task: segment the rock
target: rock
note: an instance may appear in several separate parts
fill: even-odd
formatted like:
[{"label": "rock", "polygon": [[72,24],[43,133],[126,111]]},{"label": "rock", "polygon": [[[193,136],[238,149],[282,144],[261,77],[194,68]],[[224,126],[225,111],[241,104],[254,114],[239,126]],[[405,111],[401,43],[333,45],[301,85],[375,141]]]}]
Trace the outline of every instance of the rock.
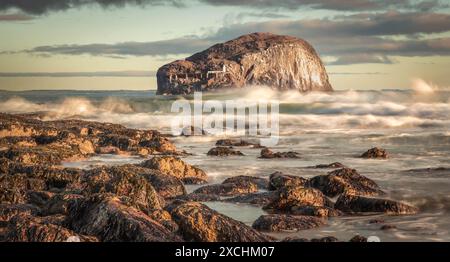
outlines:
[{"label": "rock", "polygon": [[415,207],[399,202],[391,200],[384,199],[372,198],[347,194],[342,194],[338,199],[335,204],[335,208],[345,212],[362,213],[366,212],[375,213],[383,213],[395,215],[410,215],[415,214],[419,211]]},{"label": "rock", "polygon": [[302,216],[282,215],[273,214],[269,215],[262,215],[253,223],[252,227],[257,230],[262,231],[276,232],[287,231],[296,231],[310,229],[318,227],[325,225],[325,221],[319,218],[314,217],[310,216]]},{"label": "rock", "polygon": [[28,204],[12,204],[0,203],[0,225],[3,223],[7,222],[13,217],[17,215],[23,215],[32,216],[37,215],[40,211],[40,209],[35,206]]},{"label": "rock", "polygon": [[69,210],[68,221],[71,227],[76,231],[85,234],[97,236],[101,240],[107,242],[164,242],[181,241],[183,240],[165,227],[151,218],[147,215],[133,207],[128,206],[117,197],[109,194],[101,194],[69,204]]},{"label": "rock", "polygon": [[319,206],[304,205],[300,206],[293,206],[289,212],[290,214],[295,215],[309,216],[324,217],[333,217],[342,216],[343,212],[340,211],[333,208],[324,206]]},{"label": "rock", "polygon": [[372,224],[380,224],[385,223],[385,220],[383,219],[372,219],[367,223]]},{"label": "rock", "polygon": [[272,174],[271,174],[269,178],[270,183],[269,190],[275,190],[279,189],[283,187],[296,186],[300,186],[304,187],[306,184],[308,180],[304,178],[296,176],[288,175],[285,174],[281,172],[276,172]]},{"label": "rock", "polygon": [[207,180],[203,179],[204,178],[187,177],[183,179],[182,178],[183,183],[187,185],[200,185],[207,184]]},{"label": "rock", "polygon": [[209,133],[200,127],[190,126],[183,128],[180,135],[188,137],[189,136],[198,136],[209,135]]},{"label": "rock", "polygon": [[346,166],[338,162],[333,162],[335,163],[327,164],[320,164],[313,167],[313,168],[322,169],[331,169],[342,168],[346,168]]},{"label": "rock", "polygon": [[294,238],[288,237],[282,240],[281,242],[317,242],[338,242],[340,241],[336,238],[332,236],[327,236],[329,237],[318,238],[309,240],[305,238]]},{"label": "rock", "polygon": [[177,201],[168,207],[168,209],[174,219],[179,226],[179,232],[183,235],[184,239],[189,241],[210,242],[266,242],[270,240],[270,238],[258,232],[241,222],[235,220],[217,212],[200,203],[192,202]]},{"label": "rock", "polygon": [[292,243],[303,242],[301,243],[306,242],[311,242],[308,239],[304,238],[297,238],[287,237],[283,239],[282,238],[281,242]]},{"label": "rock", "polygon": [[18,215],[13,217],[8,224],[6,236],[7,241],[12,242],[67,242],[75,238],[79,242],[98,242],[97,238],[90,236],[81,235],[59,225],[52,224],[50,219],[44,217],[44,218],[33,217],[25,215]]},{"label": "rock", "polygon": [[223,181],[223,184],[230,183],[238,184],[239,183],[247,182],[255,184],[258,188],[260,190],[264,189],[268,189],[269,185],[269,180],[266,179],[266,178],[250,176],[242,175],[238,175],[240,176],[236,176],[228,178]]},{"label": "rock", "polygon": [[241,181],[238,183],[230,183],[216,184],[204,186],[199,188],[194,191],[194,193],[201,194],[209,194],[221,196],[232,196],[245,194],[257,192],[258,188],[254,183],[246,181]]},{"label": "rock", "polygon": [[184,186],[182,181],[178,178],[173,176],[161,174],[154,174],[152,175],[146,176],[147,179],[153,187],[154,187],[158,194],[164,198],[175,198],[186,194],[186,190]]},{"label": "rock", "polygon": [[380,230],[390,230],[398,228],[394,225],[384,225],[380,227]]},{"label": "rock", "polygon": [[236,203],[242,203],[260,206],[264,206],[267,205],[272,202],[277,198],[277,192],[271,191],[270,192],[254,193],[236,196],[235,197],[223,199],[223,201],[227,202]]},{"label": "rock", "polygon": [[164,174],[173,176],[178,178],[182,180],[186,183],[191,179],[203,181],[206,181],[207,176],[204,171],[194,166],[189,165],[180,159],[176,157],[168,156],[164,156],[162,157],[155,157],[142,163],[141,166],[148,168],[157,170]]},{"label": "rock", "polygon": [[262,146],[258,143],[253,143],[248,141],[242,140],[223,139],[216,141],[216,146],[223,147],[245,147],[262,148]]},{"label": "rock", "polygon": [[312,239],[309,241],[314,242],[339,242],[339,241],[336,237],[330,236],[326,237],[325,237],[317,239]]},{"label": "rock", "polygon": [[270,150],[271,149],[265,148],[263,149],[262,149],[260,158],[265,159],[284,158],[299,158],[299,153],[290,151],[291,152],[277,152],[275,153]]},{"label": "rock", "polygon": [[221,200],[220,196],[211,194],[197,193],[191,193],[186,195],[177,197],[176,199],[179,200],[194,202],[204,202],[219,201]]},{"label": "rock", "polygon": [[245,155],[241,152],[233,149],[229,147],[216,147],[211,149],[210,149],[207,154],[209,156],[243,156]]},{"label": "rock", "polygon": [[26,203],[28,199],[27,192],[32,190],[37,191],[46,190],[46,185],[44,181],[40,179],[29,178],[26,174],[18,174],[8,174],[0,175],[0,203],[13,203],[11,204],[19,203]]},{"label": "rock", "polygon": [[308,181],[308,185],[321,191],[326,195],[330,197],[334,197],[340,194],[346,193],[369,196],[377,196],[385,193],[381,190],[380,190],[377,184],[373,181],[359,174],[356,170],[348,168],[342,168],[328,173],[327,175],[323,175],[312,178]]},{"label": "rock", "polygon": [[249,85],[260,85],[267,86],[281,90],[298,90],[302,92],[313,91],[332,91],[325,68],[319,57],[311,45],[304,40],[289,36],[276,35],[269,33],[252,33],[227,42],[215,45],[206,50],[185,59],[176,61],[159,68],[157,72],[157,79],[158,85],[157,94],[169,94],[173,95],[193,93],[195,91],[204,91],[222,88],[242,87]]},{"label": "rock", "polygon": [[264,207],[264,209],[272,209],[278,211],[290,211],[293,207],[306,206],[317,206],[321,207],[326,206],[332,206],[331,201],[326,198],[319,190],[311,188],[298,187],[286,187],[282,188],[277,191],[277,198],[271,203]]},{"label": "rock", "polygon": [[98,193],[112,193],[118,196],[127,196],[135,206],[143,210],[150,209],[160,209],[164,206],[164,202],[150,183],[142,176],[136,173],[129,164],[122,166],[109,166],[111,167],[104,166],[87,171],[83,178],[84,194],[87,195]]},{"label": "rock", "polygon": [[[32,116],[22,115],[13,115],[0,113],[0,145],[8,147],[0,152],[0,157],[4,157],[16,162],[27,164],[58,165],[63,161],[82,159],[95,153],[113,153],[125,152],[138,155],[157,154],[178,154],[174,145],[165,137],[158,132],[153,130],[143,130],[129,129],[120,125],[77,120],[41,121]],[[105,148],[115,148],[115,150],[106,151]]]},{"label": "rock", "polygon": [[[72,168],[65,168],[35,164],[31,164],[31,165],[14,162],[4,158],[0,158],[0,173],[8,174],[7,179],[18,179],[25,183],[16,183],[19,181],[13,181],[16,189],[18,184],[24,185],[24,184],[28,185],[26,190],[33,190],[37,191],[44,190],[49,190],[53,188],[64,188],[68,185],[78,183],[83,170]],[[19,186],[20,188],[24,188],[23,186]],[[14,176],[18,175],[18,177]]]},{"label": "rock", "polygon": [[386,150],[381,148],[376,147],[371,149],[370,149],[361,155],[361,158],[374,159],[386,159],[388,158],[388,154]]},{"label": "rock", "polygon": [[27,202],[36,206],[41,207],[45,206],[45,205],[54,195],[54,193],[47,191],[28,191],[27,193],[27,197],[28,201]]},{"label": "rock", "polygon": [[83,198],[83,196],[78,194],[68,193],[61,193],[55,195],[51,198],[47,202],[43,208],[43,212],[45,215],[49,215],[62,214],[67,215],[68,213],[68,208],[70,204],[79,200]]},{"label": "rock", "polygon": [[172,217],[168,211],[164,210],[153,210],[145,214],[155,221],[163,226],[171,232],[175,233],[178,229],[178,225],[172,219]]},{"label": "rock", "polygon": [[367,242],[368,239],[366,237],[358,235],[354,236],[351,240],[350,238],[349,242]]}]

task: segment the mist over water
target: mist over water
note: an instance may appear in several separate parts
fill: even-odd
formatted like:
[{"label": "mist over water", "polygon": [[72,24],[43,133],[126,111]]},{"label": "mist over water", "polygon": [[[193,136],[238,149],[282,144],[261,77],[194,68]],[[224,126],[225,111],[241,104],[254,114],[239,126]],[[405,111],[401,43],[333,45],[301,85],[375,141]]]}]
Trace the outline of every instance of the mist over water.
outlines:
[{"label": "mist over water", "polygon": [[[171,138],[179,148],[194,154],[185,159],[207,171],[211,183],[218,183],[231,176],[248,175],[267,177],[273,172],[279,171],[308,178],[316,175],[325,174],[328,170],[312,170],[304,167],[320,164],[325,164],[337,161],[356,169],[362,174],[374,180],[393,198],[418,206],[422,211],[417,215],[404,217],[382,216],[386,223],[395,225],[397,229],[386,231],[379,230],[379,225],[372,225],[367,222],[374,217],[347,217],[330,219],[327,227],[281,235],[286,236],[315,237],[333,235],[343,240],[349,239],[356,234],[379,236],[384,241],[417,241],[421,240],[450,241],[450,198],[450,170],[424,172],[423,168],[450,167],[450,90],[437,87],[422,80],[415,80],[410,90],[352,91],[337,91],[333,93],[315,93],[301,94],[297,92],[279,93],[266,88],[255,87],[227,92],[203,94],[203,100],[221,100],[238,99],[250,101],[275,100],[280,102],[280,142],[273,150],[278,151],[294,150],[302,154],[300,159],[283,161],[258,159],[259,149],[240,149],[246,156],[220,159],[206,156],[206,152],[214,146],[216,140],[223,137],[205,136]],[[171,119],[176,115],[170,112],[172,102],[178,99],[186,99],[193,103],[193,97],[158,97],[151,91],[50,91],[6,92],[0,91],[0,112],[27,113],[42,112],[45,120],[74,118],[122,124],[132,128],[156,129],[170,134]],[[254,207],[230,204],[208,203],[213,207],[224,213],[248,223],[259,214]],[[372,146],[378,146],[387,149],[391,156],[389,160],[365,160],[357,157]],[[107,158],[91,160],[97,164],[102,162],[121,162],[116,159]],[[80,163],[83,167],[92,163]]]}]

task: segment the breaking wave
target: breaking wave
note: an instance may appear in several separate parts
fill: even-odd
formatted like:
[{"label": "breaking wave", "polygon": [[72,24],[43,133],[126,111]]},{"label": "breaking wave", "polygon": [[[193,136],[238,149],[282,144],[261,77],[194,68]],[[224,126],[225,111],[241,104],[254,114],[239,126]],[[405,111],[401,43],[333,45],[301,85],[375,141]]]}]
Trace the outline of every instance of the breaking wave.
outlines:
[{"label": "breaking wave", "polygon": [[[315,93],[302,94],[295,91],[290,91],[281,93],[267,88],[257,87],[218,93],[212,93],[204,94],[203,101],[210,100],[247,100],[252,101],[271,100],[280,101],[280,124],[283,131],[290,132],[321,129],[328,131],[359,129],[413,128],[443,128],[447,130],[450,126],[450,91],[438,89],[422,80],[416,80],[411,90],[357,91],[338,91],[331,93]],[[98,90],[92,97],[89,92],[83,92],[82,96],[66,97],[59,93],[49,95],[48,101],[37,101],[28,93],[23,95],[19,92],[11,92],[2,96],[0,100],[0,112],[19,113],[44,112],[44,120],[71,118],[75,117],[89,120],[114,122],[137,128],[151,128],[168,130],[171,123],[170,119],[174,114],[170,112],[172,102],[180,97],[166,97],[150,96],[146,97],[132,96],[109,96],[107,92],[103,92],[100,98]],[[185,99],[192,101],[191,97]]]}]

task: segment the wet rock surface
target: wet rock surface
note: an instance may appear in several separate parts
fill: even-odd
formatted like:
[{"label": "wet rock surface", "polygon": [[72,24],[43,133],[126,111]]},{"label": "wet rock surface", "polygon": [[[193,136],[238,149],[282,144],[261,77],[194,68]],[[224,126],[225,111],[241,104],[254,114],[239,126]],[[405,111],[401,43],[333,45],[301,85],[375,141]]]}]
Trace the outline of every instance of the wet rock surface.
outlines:
[{"label": "wet rock surface", "polygon": [[373,180],[370,179],[361,175],[354,169],[346,168],[335,170],[325,175],[318,176],[313,178],[308,181],[308,185],[321,191],[326,195],[330,197],[334,197],[344,193],[354,194],[358,195],[375,196],[384,194],[384,193]]},{"label": "wet rock surface", "polygon": [[270,215],[265,215],[261,216],[253,223],[252,227],[257,230],[262,231],[276,232],[289,231],[296,231],[310,229],[325,225],[325,221],[319,218],[311,216],[300,216],[284,215],[272,214]]},{"label": "wet rock surface", "polygon": [[70,227],[84,234],[97,236],[101,241],[120,241],[143,242],[154,242],[183,241],[181,238],[159,223],[154,220],[149,216],[135,208],[129,206],[126,201],[122,200],[116,196],[107,194],[102,194],[78,201],[70,205],[68,219]]},{"label": "wet rock surface", "polygon": [[372,198],[347,194],[342,194],[338,199],[335,204],[335,208],[343,211],[349,213],[383,213],[395,215],[407,215],[416,214],[418,211],[418,209],[414,207],[404,203],[392,200],[376,198]]},{"label": "wet rock surface", "polygon": [[293,158],[300,158],[299,153],[291,151],[289,152],[274,152],[267,148],[266,148],[262,150],[260,156],[261,159],[274,159]]},{"label": "wet rock surface", "polygon": [[230,196],[246,194],[253,193],[258,191],[258,189],[257,185],[251,182],[247,181],[239,181],[241,182],[232,183],[214,184],[201,187],[195,190],[194,193],[201,194],[206,194],[222,196]]},{"label": "wet rock surface", "polygon": [[284,187],[293,186],[299,186],[303,187],[307,184],[308,180],[299,176],[287,175],[281,172],[274,172],[276,173],[271,174],[269,178],[270,181],[269,190],[276,190]]},{"label": "wet rock surface", "polygon": [[168,207],[168,209],[172,216],[179,226],[179,232],[187,240],[206,242],[215,242],[219,241],[228,242],[263,242],[270,241],[271,238],[258,232],[241,222],[235,220],[219,213],[200,203],[192,202],[177,201]]},{"label": "wet rock surface", "polygon": [[271,191],[269,192],[251,193],[249,194],[241,195],[229,198],[223,199],[223,201],[233,203],[238,203],[249,204],[259,206],[265,206],[274,201],[277,197],[277,192]]},{"label": "wet rock surface", "polygon": [[217,147],[210,149],[207,153],[208,156],[222,156],[220,157],[227,156],[243,156],[245,155],[241,152],[236,150],[231,147],[226,147],[221,146]]},{"label": "wet rock surface", "polygon": [[179,158],[170,156],[164,156],[162,157],[155,157],[141,164],[141,166],[148,168],[157,170],[166,175],[170,175],[180,179],[186,184],[191,183],[191,180],[198,182],[206,182],[207,177],[206,173],[202,170],[194,166],[188,164],[183,161]]},{"label": "wet rock surface", "polygon": [[374,159],[387,159],[389,156],[386,150],[381,148],[376,147],[371,149],[370,149],[361,155],[361,158]]},{"label": "wet rock surface", "polygon": [[236,176],[228,178],[223,181],[223,184],[230,183],[237,184],[247,182],[255,184],[259,190],[268,189],[269,187],[269,180],[266,179],[266,178],[251,176],[239,175],[241,176]]},{"label": "wet rock surface", "polygon": [[289,187],[285,187],[278,190],[276,199],[272,202],[263,208],[268,209],[279,211],[284,211],[288,212],[294,208],[306,206],[332,207],[332,203],[323,193],[316,189],[312,188],[306,188],[298,186],[293,186]]},{"label": "wet rock surface", "polygon": [[261,148],[262,146],[258,143],[256,143],[244,140],[228,139],[221,139],[216,142],[216,146],[223,147],[244,147]]},{"label": "wet rock surface", "polygon": [[312,167],[310,168],[323,169],[332,169],[341,168],[345,168],[347,167],[343,164],[339,162],[333,162],[335,163],[325,164],[320,164]]}]

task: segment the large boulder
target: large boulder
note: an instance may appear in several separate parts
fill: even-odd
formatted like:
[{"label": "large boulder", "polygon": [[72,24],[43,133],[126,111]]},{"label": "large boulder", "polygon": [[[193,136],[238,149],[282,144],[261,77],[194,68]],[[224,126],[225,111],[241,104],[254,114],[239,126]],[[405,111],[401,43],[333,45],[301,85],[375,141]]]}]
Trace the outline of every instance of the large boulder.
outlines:
[{"label": "large boulder", "polygon": [[179,158],[170,156],[164,156],[162,157],[155,157],[142,163],[141,166],[148,168],[157,170],[164,174],[173,176],[178,178],[184,181],[186,184],[190,179],[199,180],[206,182],[207,175],[204,171],[194,166],[189,165]]},{"label": "large boulder", "polygon": [[360,195],[371,196],[375,196],[384,194],[384,193],[373,180],[370,179],[361,175],[354,169],[347,168],[343,168],[330,172],[326,175],[317,176],[312,178],[308,181],[308,185],[318,189],[326,195],[330,197],[334,197],[340,194],[345,193]]},{"label": "large boulder", "polygon": [[308,180],[299,176],[287,175],[281,172],[276,172],[272,174],[271,174],[269,178],[270,183],[269,188],[271,190],[275,190],[279,189],[283,187],[296,186],[302,186],[304,187],[307,183]]},{"label": "large boulder", "polygon": [[142,176],[134,172],[128,168],[128,164],[124,166],[114,166],[108,167],[104,166],[87,171],[84,177],[82,183],[84,187],[83,193],[87,195],[98,193],[112,193],[118,196],[125,196],[129,198],[135,206],[143,210],[152,209],[161,209],[164,204],[163,199],[158,194],[152,185]]},{"label": "large boulder", "polygon": [[235,150],[231,147],[226,147],[218,146],[220,147],[216,147],[209,150],[207,154],[209,156],[221,156],[219,157],[228,156],[244,156],[244,154],[242,152]]},{"label": "large boulder", "polygon": [[240,176],[235,176],[228,178],[223,181],[223,184],[230,183],[239,184],[237,183],[242,183],[246,181],[250,183],[251,183],[255,184],[258,188],[260,190],[269,188],[269,181],[265,178],[252,176],[242,175],[238,175]]},{"label": "large boulder", "polygon": [[361,158],[374,159],[386,159],[389,157],[387,151],[384,149],[376,147],[374,147],[365,152],[361,155]]},{"label": "large boulder", "polygon": [[150,183],[155,189],[158,193],[158,194],[164,198],[175,198],[186,194],[186,190],[183,184],[182,180],[176,177],[168,175],[160,174],[151,174],[146,176],[147,179]]},{"label": "large boulder", "polygon": [[293,151],[283,152],[274,152],[271,150],[267,148],[265,148],[261,150],[260,157],[258,158],[265,159],[274,159],[293,158],[300,158],[299,153]]},{"label": "large boulder", "polygon": [[181,241],[183,240],[164,226],[157,222],[149,216],[135,208],[128,206],[127,201],[124,201],[116,196],[108,194],[98,194],[86,199],[81,199],[69,205],[68,220],[69,225],[78,233],[97,236],[101,241],[126,242],[164,242]]},{"label": "large boulder", "polygon": [[323,219],[311,216],[297,216],[287,215],[272,214],[268,215],[262,215],[253,223],[252,227],[257,230],[262,231],[276,232],[285,231],[296,231],[310,229],[325,225],[325,221]]},{"label": "large boulder", "polygon": [[248,181],[242,181],[238,183],[230,183],[216,184],[204,186],[199,188],[194,191],[194,193],[201,194],[209,194],[221,196],[232,196],[245,194],[257,192],[258,188],[255,184]]},{"label": "large boulder", "polygon": [[203,91],[224,88],[242,87],[250,85],[260,85],[267,86],[281,90],[298,90],[302,92],[313,91],[332,91],[325,68],[321,60],[311,45],[305,41],[291,36],[284,36],[267,33],[252,33],[224,43],[214,45],[206,50],[195,54],[183,60],[179,60],[163,66],[157,71],[157,79],[158,85],[157,94],[189,94],[195,91]]},{"label": "large boulder", "polygon": [[283,187],[277,191],[277,196],[274,201],[264,207],[266,209],[271,209],[277,211],[289,211],[296,207],[303,206],[308,206],[331,207],[332,205],[331,201],[324,196],[322,192],[316,189],[312,188],[306,188],[299,186]]},{"label": "large boulder", "polygon": [[343,211],[349,213],[384,213],[396,215],[408,215],[415,214],[419,211],[417,208],[404,203],[392,200],[366,197],[353,195],[349,194],[342,194],[338,199],[335,204],[335,208]]},{"label": "large boulder", "polygon": [[215,211],[203,204],[195,202],[176,201],[167,208],[179,226],[179,231],[187,241],[188,240],[203,242],[265,242],[270,240],[270,238],[256,231],[243,223],[226,216]]}]

